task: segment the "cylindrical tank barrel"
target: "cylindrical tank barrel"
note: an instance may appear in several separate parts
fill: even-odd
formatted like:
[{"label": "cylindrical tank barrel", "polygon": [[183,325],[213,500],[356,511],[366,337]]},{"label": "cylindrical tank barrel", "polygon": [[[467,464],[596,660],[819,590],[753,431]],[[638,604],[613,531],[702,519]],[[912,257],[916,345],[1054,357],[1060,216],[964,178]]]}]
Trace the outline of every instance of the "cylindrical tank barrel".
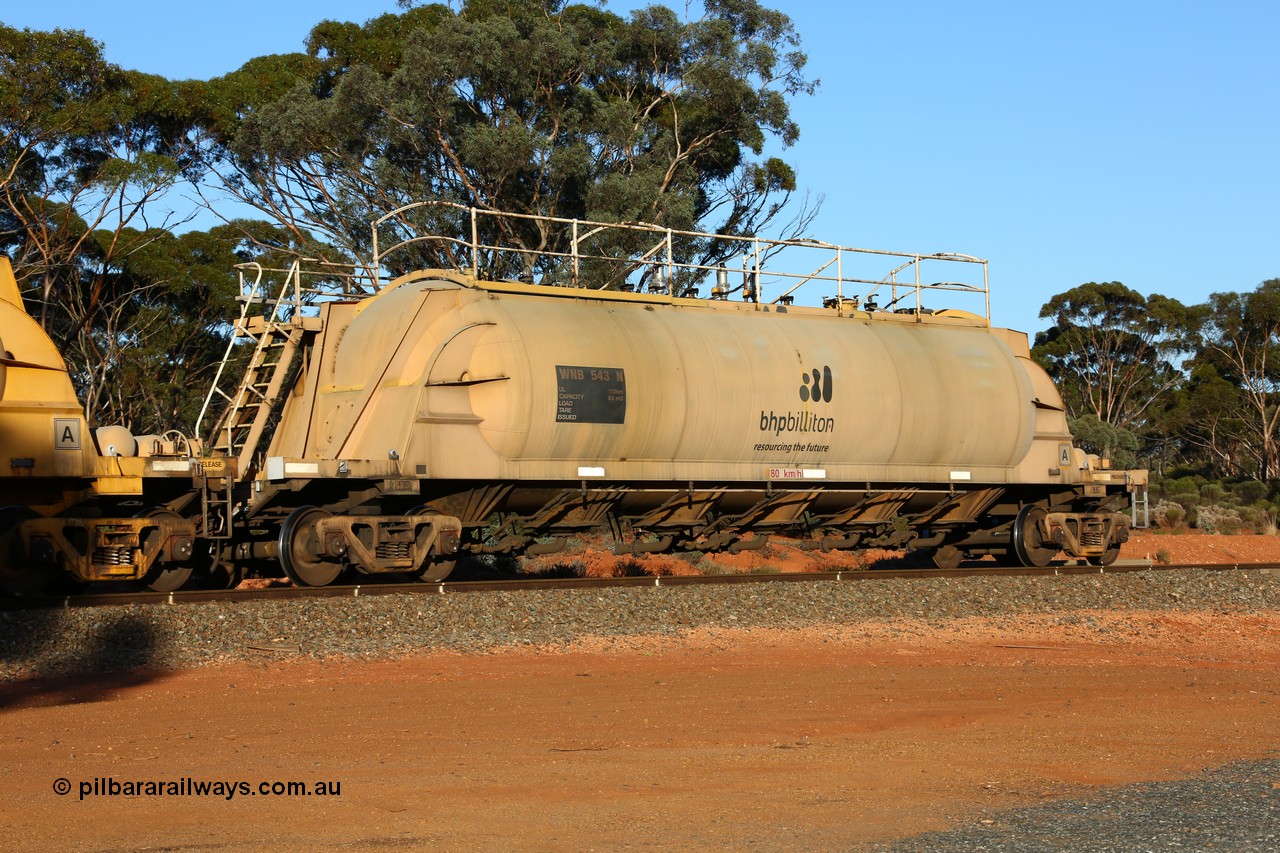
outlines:
[{"label": "cylindrical tank barrel", "polygon": [[907,482],[1002,481],[1027,453],[1035,436],[1035,394],[1027,372],[1006,343],[972,316],[859,315],[751,304],[549,292],[546,288],[469,288],[427,277],[402,283],[350,312],[348,325],[323,354],[307,445],[283,452],[314,457],[386,459],[393,449],[403,471],[448,479],[576,480],[744,480],[806,478]]}]

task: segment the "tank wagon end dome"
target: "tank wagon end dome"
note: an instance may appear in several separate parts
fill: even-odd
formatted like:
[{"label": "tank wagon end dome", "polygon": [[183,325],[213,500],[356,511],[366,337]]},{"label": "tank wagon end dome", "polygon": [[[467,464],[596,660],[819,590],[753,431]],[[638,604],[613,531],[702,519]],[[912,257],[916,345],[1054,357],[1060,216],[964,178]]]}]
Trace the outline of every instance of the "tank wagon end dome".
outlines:
[{"label": "tank wagon end dome", "polygon": [[21,297],[12,268],[10,260],[7,255],[0,253],[0,301],[5,301],[22,308]]},{"label": "tank wagon end dome", "polygon": [[[66,363],[56,345],[40,325],[27,313],[8,257],[0,253],[0,329],[4,329],[4,338],[0,345],[0,398],[7,387],[10,394],[18,394],[25,398],[41,400],[45,403],[60,404],[79,412],[80,406],[67,372]],[[60,379],[53,379],[54,374],[62,374]]]},{"label": "tank wagon end dome", "polygon": [[[0,252],[0,300],[16,304],[21,308],[21,300],[8,256]],[[4,345],[2,336],[0,336],[0,399],[3,399],[7,368],[4,360],[12,357]]]}]

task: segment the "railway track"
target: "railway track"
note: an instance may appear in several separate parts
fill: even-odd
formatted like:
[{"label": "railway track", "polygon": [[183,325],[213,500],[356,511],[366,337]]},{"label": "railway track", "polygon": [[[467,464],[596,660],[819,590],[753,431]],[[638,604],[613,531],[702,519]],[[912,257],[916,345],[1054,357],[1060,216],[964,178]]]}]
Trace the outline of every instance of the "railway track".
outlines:
[{"label": "railway track", "polygon": [[0,598],[0,610],[56,609],[132,605],[173,605],[218,602],[361,597],[395,595],[434,595],[478,592],[694,586],[759,583],[833,581],[871,581],[897,579],[956,578],[987,576],[1026,576],[1089,575],[1197,569],[1208,571],[1280,570],[1280,563],[1153,564],[1145,560],[1121,561],[1105,567],[1068,564],[1052,565],[1041,568],[1017,567],[883,569],[812,572],[661,576],[629,576],[609,578],[543,578],[414,583],[380,583],[315,587],[284,586],[222,590],[189,590],[173,592],[113,592],[25,598]]}]

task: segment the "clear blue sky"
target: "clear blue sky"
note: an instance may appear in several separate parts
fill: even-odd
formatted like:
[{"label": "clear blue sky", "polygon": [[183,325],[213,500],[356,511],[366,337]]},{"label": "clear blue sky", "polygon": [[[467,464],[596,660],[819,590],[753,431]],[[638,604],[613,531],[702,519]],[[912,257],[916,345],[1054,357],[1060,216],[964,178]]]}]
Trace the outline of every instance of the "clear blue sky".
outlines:
[{"label": "clear blue sky", "polygon": [[[960,251],[990,259],[993,321],[1032,333],[1044,327],[1037,312],[1051,296],[1084,282],[1118,280],[1137,290],[1201,303],[1213,291],[1246,291],[1280,274],[1280,3],[1275,0],[1078,0],[1070,3],[903,0],[889,2],[764,0],[792,17],[820,91],[792,102],[802,140],[782,155],[797,167],[802,187],[826,198],[813,236],[847,245],[916,252]],[[253,56],[300,50],[311,25],[325,18],[360,21],[397,8],[393,0],[229,0],[196,6],[184,21],[171,3],[70,0],[36,3],[2,0],[0,20],[13,27],[82,29],[105,45],[106,57],[120,65],[173,78],[210,78],[234,69]],[[620,15],[641,3],[629,0],[608,6]]]}]

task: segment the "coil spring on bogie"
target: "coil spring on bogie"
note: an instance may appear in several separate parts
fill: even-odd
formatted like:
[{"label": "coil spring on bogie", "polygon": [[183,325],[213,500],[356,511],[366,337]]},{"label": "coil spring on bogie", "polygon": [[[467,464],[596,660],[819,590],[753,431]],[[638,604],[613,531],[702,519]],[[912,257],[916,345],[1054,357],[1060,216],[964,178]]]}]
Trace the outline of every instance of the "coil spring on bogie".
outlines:
[{"label": "coil spring on bogie", "polygon": [[1081,545],[1086,548],[1102,548],[1105,544],[1104,533],[1100,530],[1090,529],[1081,533],[1080,538]]},{"label": "coil spring on bogie", "polygon": [[377,545],[375,552],[376,556],[379,560],[406,560],[410,558],[413,545],[411,542],[385,542]]},{"label": "coil spring on bogie", "polygon": [[95,548],[92,553],[92,565],[97,566],[112,567],[133,565],[135,548],[124,546],[118,547],[103,547]]}]

